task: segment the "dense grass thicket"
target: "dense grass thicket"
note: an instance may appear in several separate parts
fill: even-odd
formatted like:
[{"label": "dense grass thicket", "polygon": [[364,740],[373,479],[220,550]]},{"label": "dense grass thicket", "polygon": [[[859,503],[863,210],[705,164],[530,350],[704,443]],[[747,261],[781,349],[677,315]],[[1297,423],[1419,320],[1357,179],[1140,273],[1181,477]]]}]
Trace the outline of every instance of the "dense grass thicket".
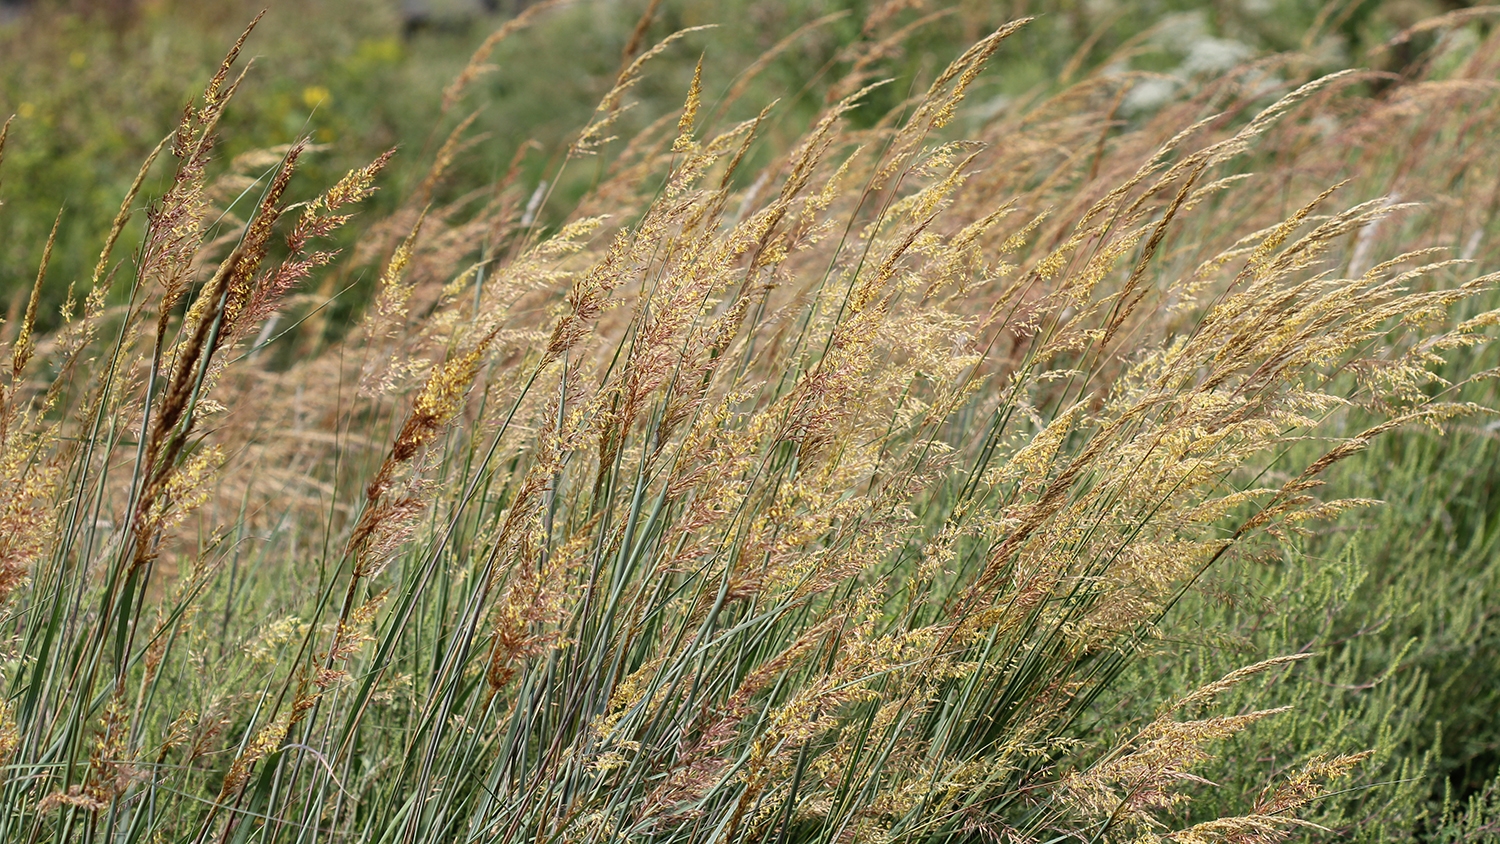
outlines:
[{"label": "dense grass thicket", "polygon": [[[1363,3],[1139,16],[1099,3],[1033,18],[988,3],[677,3],[537,5],[487,36],[422,30],[401,41],[389,5],[313,3],[331,33],[270,13],[241,36],[188,105],[161,110],[217,25],[146,3],[127,26],[41,12],[0,35],[83,76],[46,80],[6,57],[4,97],[29,96],[0,140],[0,277],[17,292],[0,345],[0,841],[385,842],[1483,841],[1500,834],[1500,547],[1495,376],[1500,40],[1485,9],[1422,15]],[[89,130],[108,108],[117,135]]]}]

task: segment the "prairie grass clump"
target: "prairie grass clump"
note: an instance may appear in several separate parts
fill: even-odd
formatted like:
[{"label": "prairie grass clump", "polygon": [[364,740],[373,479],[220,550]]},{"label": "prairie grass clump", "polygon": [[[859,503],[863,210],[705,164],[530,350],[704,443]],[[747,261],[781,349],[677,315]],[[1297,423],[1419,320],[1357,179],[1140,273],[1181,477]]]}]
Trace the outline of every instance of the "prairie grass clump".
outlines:
[{"label": "prairie grass clump", "polygon": [[[1271,841],[1317,826],[1308,816],[1390,747],[1347,748],[1279,764],[1212,818],[1193,815],[1219,747],[1293,716],[1281,705],[1223,706],[1310,658],[1294,648],[1159,696],[1133,721],[1108,704],[1126,671],[1158,649],[1171,610],[1231,563],[1263,557],[1369,500],[1314,493],[1333,469],[1393,430],[1450,425],[1481,410],[1447,362],[1486,343],[1500,314],[1484,303],[1495,279],[1448,255],[1445,226],[1376,242],[1418,208],[1358,183],[1337,148],[1314,119],[1362,101],[1358,71],[1309,78],[1298,55],[1258,59],[1127,126],[1115,113],[1135,78],[1099,73],[955,140],[966,94],[1021,20],[982,38],[884,117],[859,128],[846,118],[885,84],[857,54],[819,118],[787,149],[757,150],[768,114],[721,126],[701,62],[681,108],[618,145],[609,137],[650,62],[693,32],[636,48],[559,167],[598,166],[598,183],[557,228],[538,223],[550,196],[512,171],[448,204],[434,201],[471,124],[460,119],[410,196],[343,258],[322,245],[375,189],[388,153],[304,203],[288,199],[305,143],[264,154],[239,215],[223,230],[210,172],[218,120],[238,90],[237,45],[162,150],[177,164],[132,261],[112,258],[142,179],[126,198],[82,307],[56,336],[35,337],[29,310],[14,336],[0,407],[0,588],[7,589],[0,834],[7,839],[472,841]],[[326,349],[297,288],[342,259],[379,267],[372,307]],[[1393,107],[1337,129],[1370,137],[1472,87],[1440,80],[1400,88]],[[444,93],[443,112],[456,108],[487,52]],[[1493,38],[1463,66],[1475,78],[1495,66]],[[303,343],[285,368],[261,353],[278,341]],[[1495,112],[1485,107],[1445,118],[1469,131]]]}]

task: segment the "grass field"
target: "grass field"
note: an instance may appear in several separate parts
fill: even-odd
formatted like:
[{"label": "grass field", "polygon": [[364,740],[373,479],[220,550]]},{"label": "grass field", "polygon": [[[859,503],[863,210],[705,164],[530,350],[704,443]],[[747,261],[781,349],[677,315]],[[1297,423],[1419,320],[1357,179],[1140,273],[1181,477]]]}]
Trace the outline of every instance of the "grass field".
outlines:
[{"label": "grass field", "polygon": [[542,4],[514,19],[465,13],[404,35],[395,3],[327,1],[259,9],[162,3],[32,9],[0,28],[0,113],[16,113],[0,146],[0,293],[11,303],[0,336],[0,833],[4,841],[770,841],[1487,841],[1500,833],[1500,545],[1495,382],[1500,38],[1490,11],[1375,3],[1118,6],[1095,4],[700,2]]}]

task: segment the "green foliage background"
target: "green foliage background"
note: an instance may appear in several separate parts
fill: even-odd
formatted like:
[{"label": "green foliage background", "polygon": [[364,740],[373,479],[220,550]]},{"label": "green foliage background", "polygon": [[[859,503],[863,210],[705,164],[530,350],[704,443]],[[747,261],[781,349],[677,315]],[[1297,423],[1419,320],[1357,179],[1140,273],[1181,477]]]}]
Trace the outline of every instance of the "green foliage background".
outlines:
[{"label": "green foliage background", "polygon": [[[394,145],[404,150],[385,179],[387,203],[400,195],[420,156],[465,113],[438,125],[440,91],[502,17],[469,13],[440,4],[432,25],[407,34],[397,0],[223,0],[210,4],[170,0],[139,0],[124,23],[101,2],[38,1],[34,10],[0,24],[0,115],[16,114],[0,198],[0,300],[10,305],[29,288],[47,232],[62,209],[54,279],[76,279],[91,270],[93,250],[144,156],[164,136],[245,23],[264,7],[268,12],[249,53],[257,60],[240,103],[225,117],[221,157],[290,142],[304,131],[329,148],[310,158],[309,183],[325,182]],[[894,79],[854,115],[878,116],[958,49],[1014,17],[1039,15],[977,84],[972,98],[998,107],[1045,93],[1065,68],[1085,69],[1133,44],[1129,69],[1168,72],[1200,62],[1203,43],[1218,42],[1244,54],[1295,48],[1322,8],[1310,0],[1276,0],[1207,4],[1181,0],[1032,3],[961,0],[917,4],[903,15],[914,21],[943,9],[881,63],[880,73]],[[784,143],[798,135],[842,67],[840,47],[859,35],[861,23],[878,2],[867,0],[672,0],[663,4],[646,34],[652,41],[683,27],[734,22],[697,35],[659,62],[635,93],[644,103],[620,126],[620,137],[677,106],[701,51],[708,80],[722,93],[736,74],[785,37],[825,15],[844,15],[802,36],[775,60],[729,117],[746,118],[751,104],[780,99],[770,139]],[[470,103],[479,110],[475,124],[488,138],[459,161],[458,185],[501,173],[528,141],[537,145],[522,163],[533,182],[586,119],[613,79],[644,4],[579,0],[520,37],[503,41]],[[1346,66],[1405,26],[1446,9],[1442,3],[1364,1],[1334,16],[1338,36],[1322,62],[1330,69]],[[49,286],[41,325],[53,325],[66,282]],[[580,195],[589,176],[580,171],[559,201]],[[1396,65],[1400,55],[1381,55],[1375,65]],[[376,204],[370,217],[391,206]]]}]

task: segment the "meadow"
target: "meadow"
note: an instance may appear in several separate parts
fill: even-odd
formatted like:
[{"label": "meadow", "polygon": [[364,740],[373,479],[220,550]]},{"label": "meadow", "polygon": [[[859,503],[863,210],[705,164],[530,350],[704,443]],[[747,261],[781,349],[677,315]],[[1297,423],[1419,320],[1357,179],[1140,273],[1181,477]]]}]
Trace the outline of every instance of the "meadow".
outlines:
[{"label": "meadow", "polygon": [[1498,418],[1500,43],[1493,10],[1386,4],[1079,4],[731,2],[539,3],[513,17],[467,13],[414,29],[376,0],[215,8],[165,1],[33,10],[0,28],[0,226],[0,662],[0,841],[1061,842],[1490,841],[1500,834],[1500,422]]}]

